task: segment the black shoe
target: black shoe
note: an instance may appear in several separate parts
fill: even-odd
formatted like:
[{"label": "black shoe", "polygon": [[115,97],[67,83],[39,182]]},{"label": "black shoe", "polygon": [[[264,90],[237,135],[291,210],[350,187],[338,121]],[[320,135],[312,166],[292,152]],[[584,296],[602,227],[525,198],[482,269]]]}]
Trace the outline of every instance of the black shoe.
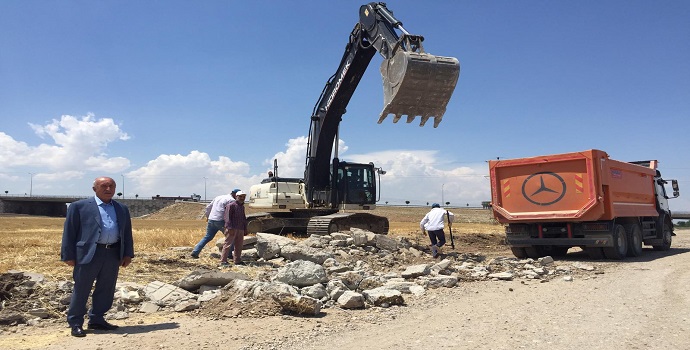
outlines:
[{"label": "black shoe", "polygon": [[71,336],[78,337],[85,337],[86,335],[86,334],[83,329],[82,326],[72,326],[71,329]]},{"label": "black shoe", "polygon": [[197,254],[192,253],[190,254],[191,258],[196,259],[200,258],[199,257],[199,255]]},{"label": "black shoe", "polygon": [[114,330],[119,328],[119,326],[103,321],[104,322],[94,323],[89,323],[88,325],[88,329],[101,330]]},{"label": "black shoe", "polygon": [[239,262],[234,263],[234,265],[239,266],[243,266],[247,265],[245,262],[241,261]]}]

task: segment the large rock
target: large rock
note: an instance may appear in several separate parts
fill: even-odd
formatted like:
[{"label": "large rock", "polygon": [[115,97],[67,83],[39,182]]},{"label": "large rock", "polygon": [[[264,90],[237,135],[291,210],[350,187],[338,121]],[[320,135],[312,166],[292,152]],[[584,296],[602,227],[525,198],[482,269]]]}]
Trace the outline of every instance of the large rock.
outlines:
[{"label": "large rock", "polygon": [[157,280],[146,285],[145,290],[146,297],[153,303],[163,307],[168,306],[173,306],[188,300],[196,300],[197,295],[189,292],[188,291],[170,284],[164,283]]},{"label": "large rock", "polygon": [[305,287],[300,291],[302,295],[308,296],[320,300],[326,297],[328,297],[328,294],[325,287],[321,284],[314,284],[314,285],[306,287]]},{"label": "large rock", "polygon": [[332,255],[322,250],[301,245],[288,245],[282,247],[281,250],[280,255],[285,258],[293,261],[302,260],[309,261],[313,262],[317,264],[321,264],[329,258],[333,257]]},{"label": "large rock", "polygon": [[341,308],[348,309],[354,309],[363,308],[365,305],[365,300],[363,295],[359,293],[351,291],[346,291],[337,299],[337,303]]},{"label": "large rock", "polygon": [[408,279],[415,278],[421,276],[425,276],[431,273],[430,265],[426,264],[421,264],[419,265],[415,265],[407,267],[405,271],[401,274],[402,277]]},{"label": "large rock", "polygon": [[310,261],[302,260],[298,260],[287,264],[279,269],[273,280],[300,287],[310,286],[319,283],[326,283],[328,280],[325,270],[322,266]]},{"label": "large rock", "polygon": [[281,282],[248,281],[242,280],[235,280],[223,289],[232,289],[235,294],[238,295],[255,299],[258,299],[275,295],[289,295],[298,296],[299,294],[298,290],[294,287]]},{"label": "large rock", "polygon": [[359,283],[358,288],[362,290],[371,289],[373,289],[381,286],[385,284],[387,280],[381,276],[368,276],[370,277],[366,277]]},{"label": "large rock", "polygon": [[425,293],[425,288],[422,286],[414,282],[394,280],[388,280],[382,287],[386,289],[396,290],[402,293],[409,294],[417,295],[421,295]]},{"label": "large rock", "polygon": [[458,278],[454,276],[436,276],[432,277],[426,278],[420,282],[426,287],[429,288],[438,288],[443,287],[450,288],[455,286],[458,282]]},{"label": "large rock", "polygon": [[365,232],[357,231],[356,232],[352,232],[353,245],[358,246],[364,246],[368,244],[368,241],[367,236]]},{"label": "large rock", "polygon": [[329,236],[315,235],[311,235],[310,237],[303,241],[298,244],[306,246],[313,248],[323,248],[328,246],[330,241],[331,241],[331,237]]},{"label": "large rock", "polygon": [[199,308],[201,303],[195,300],[188,300],[178,304],[174,306],[174,311],[178,312],[182,312],[191,311]]},{"label": "large rock", "polygon": [[514,277],[513,273],[509,272],[499,272],[497,273],[493,273],[488,275],[489,278],[501,280],[512,280]]},{"label": "large rock", "polygon": [[431,273],[435,275],[437,275],[441,272],[445,270],[450,266],[452,262],[448,259],[445,259],[435,264],[431,267]]},{"label": "large rock", "polygon": [[399,245],[397,240],[381,234],[376,234],[375,244],[378,249],[387,250],[392,252],[396,252],[399,248]]},{"label": "large rock", "polygon": [[251,279],[247,275],[240,273],[230,271],[212,270],[196,270],[174,283],[174,285],[189,291],[194,291],[198,289],[203,285],[213,286],[217,286],[221,287],[226,285],[236,279],[247,280]]},{"label": "large rock", "polygon": [[332,274],[332,278],[335,278],[341,281],[351,290],[357,290],[359,287],[359,285],[364,278],[367,277],[364,271],[359,270],[357,271],[349,271],[337,273]]},{"label": "large rock", "polygon": [[341,281],[336,279],[332,279],[327,283],[326,290],[328,294],[331,299],[337,301],[338,299],[344,292],[349,290],[345,284]]},{"label": "large rock", "polygon": [[376,306],[387,307],[393,305],[404,305],[404,299],[400,291],[390,289],[383,287],[363,291],[362,293],[368,302]]},{"label": "large rock", "polygon": [[270,260],[280,256],[281,246],[276,242],[271,240],[267,240],[260,237],[256,245],[257,254],[259,258],[266,260]]}]

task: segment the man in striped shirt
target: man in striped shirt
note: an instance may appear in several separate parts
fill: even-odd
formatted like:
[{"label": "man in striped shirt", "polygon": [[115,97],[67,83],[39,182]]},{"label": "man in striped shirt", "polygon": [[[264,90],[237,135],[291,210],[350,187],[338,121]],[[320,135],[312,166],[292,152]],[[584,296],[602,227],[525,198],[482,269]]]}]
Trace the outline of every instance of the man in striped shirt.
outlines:
[{"label": "man in striped shirt", "polygon": [[247,233],[247,222],[245,212],[244,204],[246,197],[246,193],[240,191],[236,193],[236,200],[226,205],[224,216],[225,226],[225,239],[222,252],[220,266],[229,266],[228,259],[231,247],[234,243],[233,261],[235,265],[246,265],[241,259],[244,237]]}]

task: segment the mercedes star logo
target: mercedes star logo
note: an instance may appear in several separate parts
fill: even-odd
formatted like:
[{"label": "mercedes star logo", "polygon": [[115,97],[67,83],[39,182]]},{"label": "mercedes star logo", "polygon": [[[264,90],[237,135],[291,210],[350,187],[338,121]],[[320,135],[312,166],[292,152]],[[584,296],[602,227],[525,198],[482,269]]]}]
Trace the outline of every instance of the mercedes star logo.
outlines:
[{"label": "mercedes star logo", "polygon": [[555,173],[551,172],[540,172],[531,175],[523,182],[522,189],[523,196],[531,203],[542,206],[547,206],[555,203],[559,201],[564,197],[566,190],[566,184],[562,177]]}]

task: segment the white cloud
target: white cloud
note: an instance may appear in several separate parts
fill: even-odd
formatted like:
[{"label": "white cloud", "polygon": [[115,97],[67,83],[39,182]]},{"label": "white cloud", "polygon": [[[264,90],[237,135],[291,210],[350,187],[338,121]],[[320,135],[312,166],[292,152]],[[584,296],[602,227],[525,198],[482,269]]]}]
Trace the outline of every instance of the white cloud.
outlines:
[{"label": "white cloud", "polygon": [[[216,160],[211,160],[210,156],[206,153],[195,150],[186,155],[161,155],[150,161],[144,166],[129,172],[125,176],[125,196],[131,196],[135,193],[150,196],[156,195],[167,196],[190,195],[194,193],[204,196],[205,192],[212,197],[221,194],[230,192],[233,187],[248,188],[251,183],[260,181],[260,177],[249,175],[249,164],[242,161],[233,161],[226,157],[221,156]],[[122,190],[122,186],[118,186],[118,190]]]},{"label": "white cloud", "polygon": [[[285,177],[302,177],[304,173],[307,139],[303,136],[288,140],[284,150],[263,161],[263,169],[252,169],[247,160],[234,160],[223,156],[213,159],[204,151],[194,150],[186,154],[162,154],[138,168],[128,171],[130,160],[120,156],[109,156],[107,152],[110,144],[118,140],[128,140],[129,136],[109,118],[97,119],[92,114],[79,118],[66,116],[42,126],[31,124],[32,128],[40,137],[53,139],[53,144],[44,143],[34,147],[16,140],[0,131],[0,161],[15,168],[1,177],[16,184],[14,192],[30,192],[30,175],[33,181],[33,192],[64,194],[90,194],[90,187],[83,182],[103,173],[115,174],[118,190],[130,198],[137,194],[142,198],[158,195],[165,196],[186,196],[196,192],[206,199],[225,193],[236,187],[248,191],[251,185],[259,183],[266,175],[266,171],[273,168],[273,159],[278,159],[279,175]],[[342,160],[363,163],[373,162],[388,173],[381,177],[381,201],[401,205],[407,200],[416,205],[444,201],[456,205],[479,205],[481,201],[489,200],[489,183],[483,176],[488,172],[484,163],[446,169],[447,160],[441,158],[441,152],[432,150],[390,150],[350,155],[345,141],[339,140],[339,156]]]},{"label": "white cloud", "polygon": [[477,206],[483,201],[490,200],[490,190],[489,183],[485,176],[489,171],[485,163],[476,164],[448,169],[438,167],[442,160],[439,156],[439,151],[431,150],[387,150],[383,151],[349,156],[348,160],[361,163],[373,162],[377,166],[385,170],[386,174],[381,176],[381,202],[388,201],[392,204],[401,204],[409,200],[411,204],[417,205],[436,202],[450,202],[452,206],[466,205]]},{"label": "white cloud", "polygon": [[92,113],[80,118],[64,115],[58,120],[54,119],[46,125],[40,125],[29,123],[29,125],[39,137],[52,139],[52,144],[44,143],[35,146],[31,146],[24,142],[18,141],[4,133],[0,132],[0,163],[4,164],[6,169],[26,167],[44,168],[56,173],[78,169],[85,171],[106,171],[111,172],[125,170],[129,165],[129,160],[121,157],[109,157],[105,152],[109,144],[118,140],[128,140],[129,136],[125,133],[109,118],[96,119]]}]

